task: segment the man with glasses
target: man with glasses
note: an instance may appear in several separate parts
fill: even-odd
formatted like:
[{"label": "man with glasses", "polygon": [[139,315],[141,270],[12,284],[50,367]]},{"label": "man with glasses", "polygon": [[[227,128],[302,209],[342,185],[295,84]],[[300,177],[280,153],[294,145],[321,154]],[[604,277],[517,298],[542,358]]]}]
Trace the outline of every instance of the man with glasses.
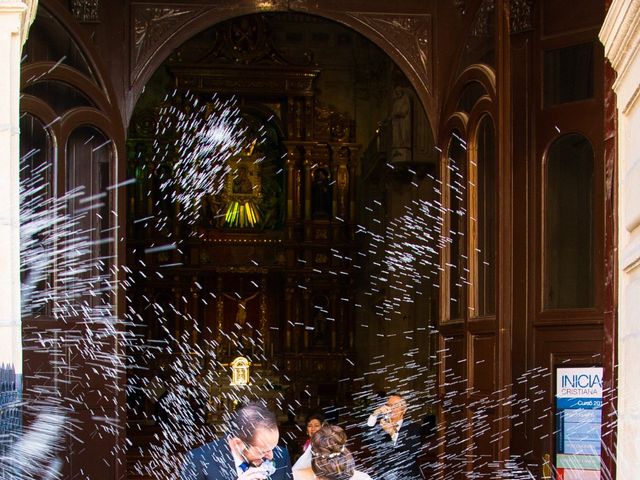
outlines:
[{"label": "man with glasses", "polygon": [[371,469],[372,477],[382,480],[410,480],[422,478],[419,466],[419,456],[421,452],[421,439],[420,424],[411,421],[406,415],[407,411],[407,402],[400,394],[389,394],[386,398],[386,403],[377,408],[368,418],[367,425],[371,429],[364,439],[365,445],[372,455],[363,461]]},{"label": "man with glasses", "polygon": [[230,423],[228,435],[189,452],[181,476],[181,480],[292,480],[291,464],[287,450],[278,446],[279,432],[275,415],[258,403],[251,403],[235,411]]}]

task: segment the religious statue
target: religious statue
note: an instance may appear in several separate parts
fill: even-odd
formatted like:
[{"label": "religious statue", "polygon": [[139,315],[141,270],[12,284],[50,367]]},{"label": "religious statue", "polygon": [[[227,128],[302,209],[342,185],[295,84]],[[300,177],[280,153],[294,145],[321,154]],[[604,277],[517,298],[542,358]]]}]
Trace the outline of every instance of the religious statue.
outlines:
[{"label": "religious statue", "polygon": [[207,227],[218,227],[223,223],[222,221],[224,217],[224,205],[219,195],[210,194],[202,196],[202,212],[201,216],[203,225]]},{"label": "religious statue", "polygon": [[410,98],[404,89],[397,85],[394,89],[394,100],[392,105],[391,114],[392,137],[391,138],[391,161],[396,162],[411,161],[411,131],[412,127],[411,122],[411,103]]},{"label": "religious statue", "polygon": [[237,307],[234,326],[237,330],[235,333],[238,339],[235,343],[235,347],[239,350],[244,351],[249,350],[253,351],[253,347],[255,346],[254,335],[254,328],[249,321],[247,323],[247,303],[258,296],[259,292],[256,292],[249,296],[242,298],[237,295],[230,295],[223,292],[223,296],[237,303]]},{"label": "religious statue", "polygon": [[236,313],[235,322],[237,328],[243,328],[246,322],[246,304],[251,300],[257,296],[260,292],[256,292],[249,296],[244,298],[240,298],[237,296],[233,296],[223,292],[223,296],[237,302],[237,309]]},{"label": "religious statue", "polygon": [[277,180],[272,176],[263,182],[263,201],[260,209],[264,212],[264,218],[262,222],[262,230],[276,228],[281,220],[280,206],[281,202],[282,190]]},{"label": "religious statue", "polygon": [[323,296],[314,298],[314,311],[312,319],[313,335],[312,333],[311,344],[312,347],[325,349],[331,346],[331,330],[327,316],[328,310],[328,299]]},{"label": "religious statue", "polygon": [[230,160],[231,174],[226,178],[224,191],[221,196],[226,205],[224,216],[224,226],[228,228],[254,228],[262,222],[262,215],[259,207],[262,195],[262,184],[258,156],[254,151],[255,140],[239,155]]},{"label": "religious statue", "polygon": [[233,181],[232,193],[237,194],[253,194],[253,186],[251,181],[248,175],[247,169],[244,165],[240,165],[237,170],[237,174]]},{"label": "religious statue", "polygon": [[326,217],[331,215],[331,192],[330,179],[327,170],[322,168],[318,168],[313,171],[311,192],[312,196],[312,217]]}]

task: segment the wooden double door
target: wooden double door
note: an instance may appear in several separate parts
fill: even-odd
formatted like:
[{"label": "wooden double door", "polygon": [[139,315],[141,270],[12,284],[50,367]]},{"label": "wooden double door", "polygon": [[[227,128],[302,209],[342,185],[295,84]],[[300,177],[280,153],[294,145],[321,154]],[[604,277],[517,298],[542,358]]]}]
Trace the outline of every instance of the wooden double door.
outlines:
[{"label": "wooden double door", "polygon": [[473,64],[464,69],[450,91],[439,138],[442,210],[440,247],[442,251],[438,332],[438,436],[435,446],[441,478],[467,478],[471,474],[483,478],[502,470],[531,473],[537,479],[555,468],[557,422],[555,404],[556,369],[563,367],[604,367],[604,383],[601,478],[613,478],[613,425],[607,417],[615,403],[615,316],[613,299],[615,254],[613,240],[615,218],[614,125],[604,106],[610,92],[602,49],[596,37],[606,10],[603,2],[589,2],[580,17],[568,19],[562,13],[568,2],[544,2],[534,4],[531,29],[515,33],[499,9],[495,10],[494,64]]}]

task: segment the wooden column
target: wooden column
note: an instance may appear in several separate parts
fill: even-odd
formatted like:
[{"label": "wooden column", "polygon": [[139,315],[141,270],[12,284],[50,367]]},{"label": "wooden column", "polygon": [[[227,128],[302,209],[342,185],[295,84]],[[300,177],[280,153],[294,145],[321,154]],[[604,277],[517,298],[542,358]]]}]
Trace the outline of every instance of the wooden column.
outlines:
[{"label": "wooden column", "polygon": [[288,281],[288,285],[285,289],[285,315],[283,325],[284,323],[284,334],[285,352],[290,353],[292,349],[292,332],[293,310],[293,297],[294,289],[292,285]]},{"label": "wooden column", "polygon": [[270,358],[272,349],[270,348],[271,344],[270,340],[269,331],[267,305],[267,281],[266,274],[264,274],[261,279],[260,288],[260,329],[262,337],[264,352],[265,357]]},{"label": "wooden column", "polygon": [[[287,202],[285,223],[290,226],[299,220],[300,214],[299,166],[300,152],[298,144],[291,142],[286,142],[285,145],[287,149],[287,158],[285,163],[287,172],[286,183]],[[289,231],[290,237],[293,233]]]},{"label": "wooden column", "polygon": [[311,145],[309,145],[304,148],[304,158],[303,162],[304,168],[304,219],[307,220],[311,219],[311,204],[312,170],[311,168],[313,164],[313,149]]},{"label": "wooden column", "polygon": [[498,228],[497,250],[499,254],[497,260],[497,291],[499,292],[497,310],[497,349],[498,353],[497,404],[497,425],[499,433],[497,449],[499,461],[504,462],[510,458],[510,419],[511,409],[507,400],[511,394],[511,342],[512,320],[512,262],[513,240],[512,195],[511,128],[511,99],[510,80],[511,76],[510,15],[510,0],[496,0],[496,43],[498,116],[497,121],[498,143],[497,147],[498,159],[498,213],[500,220]]},{"label": "wooden column", "polygon": [[215,336],[217,344],[217,354],[218,358],[224,355],[225,351],[223,347],[223,338],[222,334],[224,323],[224,298],[222,294],[223,292],[223,282],[222,278],[219,274],[217,278],[216,291],[217,300],[216,317],[216,329]]}]

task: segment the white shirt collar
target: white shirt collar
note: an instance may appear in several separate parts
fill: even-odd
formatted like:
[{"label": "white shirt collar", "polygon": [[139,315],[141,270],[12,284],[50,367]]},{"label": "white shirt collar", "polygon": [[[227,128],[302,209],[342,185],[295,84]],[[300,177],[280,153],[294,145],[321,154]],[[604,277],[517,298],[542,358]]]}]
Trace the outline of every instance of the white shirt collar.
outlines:
[{"label": "white shirt collar", "polygon": [[237,454],[231,446],[230,444],[229,447],[232,456],[234,460],[236,472],[239,475],[243,473],[241,467],[240,469],[240,465],[246,461],[246,460]]}]

